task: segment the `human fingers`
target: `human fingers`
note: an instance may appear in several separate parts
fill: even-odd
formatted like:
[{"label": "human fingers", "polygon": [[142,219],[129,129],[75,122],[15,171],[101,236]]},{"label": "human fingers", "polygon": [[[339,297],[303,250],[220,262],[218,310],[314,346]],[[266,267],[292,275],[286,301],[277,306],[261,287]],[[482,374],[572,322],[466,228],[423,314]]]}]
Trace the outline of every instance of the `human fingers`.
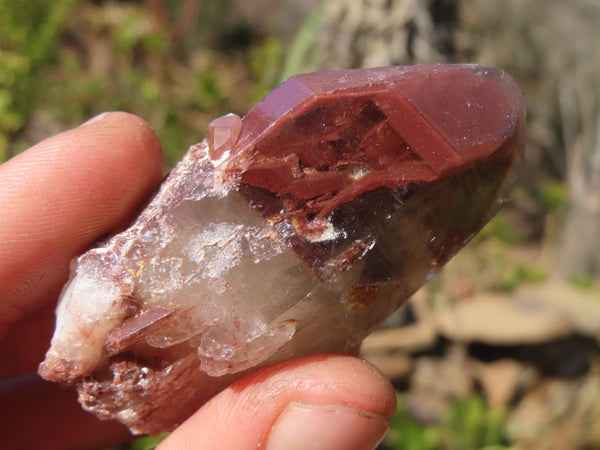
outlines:
[{"label": "human fingers", "polygon": [[[23,356],[26,360],[19,371],[29,370],[37,364],[44,349],[38,345],[41,333],[47,336],[43,348],[48,344],[53,321],[37,318],[44,330],[31,334],[32,324],[25,316],[46,306],[48,313],[67,279],[70,260],[103,235],[117,231],[129,221],[136,208],[161,180],[163,172],[162,149],[157,137],[148,124],[138,117],[124,113],[107,113],[81,126],[45,140],[0,166],[0,210],[3,216],[0,231],[0,337],[16,322],[0,351],[0,358],[8,352]],[[14,373],[15,365],[2,365]],[[21,352],[20,347],[27,348],[28,352]]]},{"label": "human fingers", "polygon": [[[43,141],[0,167],[0,210],[3,214],[0,230],[0,334],[7,331],[0,346],[0,379],[35,369],[48,345],[52,333],[54,301],[67,278],[69,261],[102,235],[117,231],[126,224],[137,207],[162,178],[162,155],[160,143],[148,124],[136,117],[125,113],[109,113],[77,128]],[[80,408],[74,390],[66,390],[43,380],[34,372],[0,383],[0,433],[7,448],[95,448],[121,442],[130,438],[128,431],[115,421],[103,422]]]},{"label": "human fingers", "polygon": [[380,442],[388,428],[387,422],[395,412],[395,393],[388,380],[375,368],[365,361],[354,357],[335,355],[321,355],[308,357],[282,363],[262,369],[245,377],[232,385],[212,399],[169,436],[160,446],[159,450],[182,449],[253,449],[261,446],[270,450],[284,449],[291,450],[308,448],[336,450],[359,450],[372,449]]}]

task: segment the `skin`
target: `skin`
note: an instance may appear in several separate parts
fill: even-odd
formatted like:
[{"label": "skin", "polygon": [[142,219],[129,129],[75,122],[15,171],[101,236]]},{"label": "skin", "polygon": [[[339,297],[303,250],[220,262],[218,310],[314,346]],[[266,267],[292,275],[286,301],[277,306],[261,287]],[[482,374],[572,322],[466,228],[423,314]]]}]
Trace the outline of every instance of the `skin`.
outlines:
[{"label": "skin", "polygon": [[[6,448],[99,448],[130,440],[131,436],[124,427],[114,421],[101,421],[78,406],[74,389],[63,389],[40,378],[35,372],[49,345],[54,326],[54,310],[59,293],[68,276],[70,260],[81,253],[100,237],[123,229],[146,198],[163,178],[163,157],[160,142],[148,124],[139,118],[125,113],[108,113],[73,129],[47,139],[0,166],[0,329],[0,435]],[[292,402],[320,405],[343,405],[386,421],[395,412],[395,398],[392,386],[376,368],[358,358],[336,355],[320,355],[286,362],[262,369],[245,377],[216,396],[183,424],[161,445],[161,449],[226,448],[254,448],[265,443],[274,424],[284,409]]]}]

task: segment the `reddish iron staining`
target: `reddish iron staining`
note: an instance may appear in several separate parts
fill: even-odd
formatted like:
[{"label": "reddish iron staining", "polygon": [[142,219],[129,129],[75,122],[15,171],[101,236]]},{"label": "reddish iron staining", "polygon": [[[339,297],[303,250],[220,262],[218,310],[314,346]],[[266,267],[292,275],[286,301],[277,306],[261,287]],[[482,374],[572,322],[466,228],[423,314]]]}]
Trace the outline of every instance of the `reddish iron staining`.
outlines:
[{"label": "reddish iron staining", "polygon": [[357,285],[350,289],[345,298],[345,306],[347,310],[353,311],[370,306],[376,302],[376,294],[380,288],[380,284],[363,285]]},{"label": "reddish iron staining", "polygon": [[347,250],[334,260],[330,261],[326,270],[331,273],[340,273],[349,269],[355,261],[359,259],[366,254],[366,253],[375,243],[373,237],[368,237],[355,241],[348,250]]},{"label": "reddish iron staining", "polygon": [[365,193],[385,188],[395,192],[412,183],[429,183],[497,157],[502,146],[515,133],[515,124],[522,113],[521,90],[502,71],[474,66],[433,66],[391,67],[300,75],[287,80],[258,104],[243,118],[241,130],[232,129],[236,140],[229,158],[220,169],[238,182],[242,193],[268,220],[292,223],[296,236],[289,240],[299,254],[320,275],[332,251],[319,243],[337,237],[328,218],[334,211]]},{"label": "reddish iron staining", "polygon": [[315,232],[324,229],[323,219],[342,204],[351,201],[362,193],[383,187],[393,190],[413,182],[430,182],[492,156],[513,131],[505,125],[517,120],[520,92],[517,87],[502,85],[503,72],[474,66],[415,66],[318,73],[296,76],[283,83],[245,116],[239,138],[232,151],[231,161],[227,163],[226,170],[239,176],[242,183],[269,191],[275,197],[284,199],[285,208],[278,213],[283,217],[303,221],[305,226],[297,231]]}]

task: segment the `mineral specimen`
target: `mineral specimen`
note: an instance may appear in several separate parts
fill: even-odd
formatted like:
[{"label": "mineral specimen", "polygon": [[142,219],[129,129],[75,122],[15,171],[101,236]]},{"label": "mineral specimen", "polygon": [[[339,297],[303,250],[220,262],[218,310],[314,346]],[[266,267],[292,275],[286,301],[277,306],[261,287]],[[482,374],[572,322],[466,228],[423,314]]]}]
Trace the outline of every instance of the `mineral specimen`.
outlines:
[{"label": "mineral specimen", "polygon": [[500,203],[511,173],[522,152],[524,106],[522,93],[511,77],[501,71],[474,65],[435,65],[315,73],[289,78],[242,118],[230,114],[211,122],[206,141],[193,145],[131,227],[78,257],[58,305],[56,330],[50,348],[39,370],[46,379],[77,386],[82,406],[104,418],[116,418],[138,433],[171,430],[223,387],[252,368],[296,356],[326,352],[356,352],[363,338],[440,269],[487,222]]}]

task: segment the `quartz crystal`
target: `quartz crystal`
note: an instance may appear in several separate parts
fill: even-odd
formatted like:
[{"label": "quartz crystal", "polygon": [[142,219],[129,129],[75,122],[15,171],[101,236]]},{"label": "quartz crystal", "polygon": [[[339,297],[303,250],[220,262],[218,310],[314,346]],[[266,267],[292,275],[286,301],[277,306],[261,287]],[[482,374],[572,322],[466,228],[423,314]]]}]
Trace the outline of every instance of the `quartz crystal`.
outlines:
[{"label": "quartz crystal", "polygon": [[506,72],[474,65],[433,65],[313,73],[291,77],[253,107],[243,119],[231,114],[212,121],[206,140],[191,147],[135,222],[126,230],[85,253],[73,263],[72,274],[58,305],[56,331],[39,373],[49,380],[77,386],[81,405],[103,418],[116,418],[138,433],[171,430],[219,390],[253,368],[297,356],[327,352],[355,353],[364,337],[404,302],[481,229],[502,202],[514,168],[521,155],[525,107],[521,90]]}]

